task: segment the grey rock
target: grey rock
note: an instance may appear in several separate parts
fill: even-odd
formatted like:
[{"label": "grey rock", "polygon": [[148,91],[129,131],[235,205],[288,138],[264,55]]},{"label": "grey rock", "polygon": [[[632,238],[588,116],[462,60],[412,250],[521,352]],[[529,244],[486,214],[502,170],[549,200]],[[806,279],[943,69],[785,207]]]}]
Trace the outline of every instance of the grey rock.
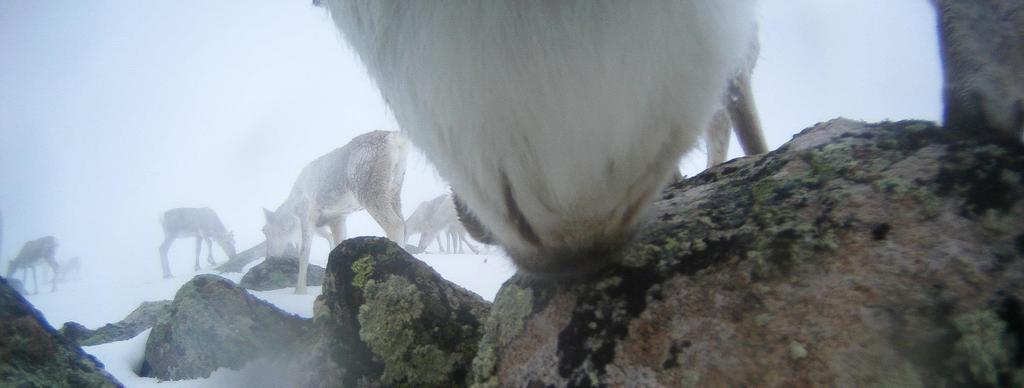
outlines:
[{"label": "grey rock", "polygon": [[838,119],[807,129],[774,153],[731,161],[668,188],[654,207],[651,217],[619,261],[594,277],[571,283],[532,283],[518,275],[507,281],[497,296],[469,380],[477,387],[601,386],[1021,386],[1024,382],[1024,241],[1024,150],[1017,140],[991,133],[948,130],[920,121],[871,124]]},{"label": "grey rock", "polygon": [[172,301],[164,300],[165,301],[144,302],[121,321],[103,326],[95,330],[91,330],[75,322],[68,322],[59,330],[64,336],[82,346],[91,346],[130,339],[153,326],[161,315],[167,313]]},{"label": "grey rock", "polygon": [[[244,275],[240,282],[241,286],[247,289],[264,291],[292,287],[296,286],[298,270],[298,259],[293,257],[278,258],[272,257],[253,267]],[[307,286],[321,286],[324,278],[325,268],[311,264],[307,267]]]},{"label": "grey rock", "polygon": [[490,305],[479,296],[445,280],[428,266],[410,255],[392,242],[383,238],[362,237],[346,240],[331,253],[322,295],[317,300],[315,318],[318,333],[313,347],[311,367],[314,373],[304,386],[315,387],[343,386],[350,387],[404,386],[419,387],[433,386],[446,387],[463,385],[482,332],[481,322],[488,313]]},{"label": "grey rock", "polygon": [[296,348],[310,332],[311,320],[286,313],[268,303],[253,296],[229,280],[213,275],[198,275],[180,288],[166,313],[160,315],[150,334],[140,375],[165,380],[204,378],[219,367],[239,369],[248,362],[273,356],[297,354]]},{"label": "grey rock", "polygon": [[9,387],[122,387],[119,382],[103,370],[103,365],[73,342],[66,339],[50,326],[39,311],[33,308],[31,304],[9,286],[6,280],[0,276],[0,386]]}]

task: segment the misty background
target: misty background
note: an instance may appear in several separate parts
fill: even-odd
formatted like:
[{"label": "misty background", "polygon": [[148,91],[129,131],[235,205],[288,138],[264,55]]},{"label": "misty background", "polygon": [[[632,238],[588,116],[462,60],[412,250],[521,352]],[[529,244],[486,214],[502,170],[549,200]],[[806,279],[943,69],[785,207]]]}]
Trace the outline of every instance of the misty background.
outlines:
[{"label": "misty background", "polygon": [[[158,247],[163,237],[157,218],[173,207],[212,207],[235,236],[239,251],[262,241],[263,208],[275,209],[287,196],[298,173],[311,160],[347,143],[354,136],[376,129],[399,129],[361,66],[343,42],[326,13],[303,0],[255,1],[44,1],[13,0],[0,2],[0,210],[3,214],[3,244],[0,248],[0,268],[4,269],[25,241],[49,234],[59,238],[58,259],[81,255],[84,275],[134,276],[160,279]],[[803,128],[839,116],[868,121],[915,119],[938,120],[941,115],[941,77],[934,14],[927,0],[763,0],[760,5],[761,56],[753,77],[753,89],[769,145],[773,150]],[[446,186],[417,150],[410,155],[403,192],[403,212],[406,218],[419,203],[443,193]],[[192,275],[193,239],[177,241],[170,253],[172,271],[179,277]],[[364,211],[348,217],[349,236],[385,234]],[[698,149],[681,163],[684,173],[691,176],[703,169],[705,154]],[[314,238],[313,263],[326,262],[327,245],[322,239]],[[729,157],[742,155],[734,140]],[[216,260],[223,263],[225,254],[215,247]]]}]

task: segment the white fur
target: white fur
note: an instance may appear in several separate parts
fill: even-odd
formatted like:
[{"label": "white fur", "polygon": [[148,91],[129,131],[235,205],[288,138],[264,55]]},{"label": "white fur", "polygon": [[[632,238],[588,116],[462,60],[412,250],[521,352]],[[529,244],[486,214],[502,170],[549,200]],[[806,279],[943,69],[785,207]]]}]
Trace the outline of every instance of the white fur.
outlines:
[{"label": "white fur", "polygon": [[[335,23],[367,66],[403,130],[426,154],[459,195],[514,257],[530,257],[547,250],[578,250],[629,234],[637,219],[622,216],[631,205],[648,203],[675,169],[679,156],[692,148],[718,105],[727,81],[741,63],[754,28],[753,0],[521,1],[468,1],[328,0],[328,6]],[[507,174],[518,207],[540,239],[540,247],[525,240],[518,231],[503,194],[501,172]]]}]

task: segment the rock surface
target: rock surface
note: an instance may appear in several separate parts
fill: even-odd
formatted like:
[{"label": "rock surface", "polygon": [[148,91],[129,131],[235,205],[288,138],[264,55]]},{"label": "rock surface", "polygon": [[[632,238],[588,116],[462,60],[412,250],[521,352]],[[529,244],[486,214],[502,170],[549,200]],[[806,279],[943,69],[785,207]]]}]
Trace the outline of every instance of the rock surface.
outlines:
[{"label": "rock surface", "polygon": [[837,119],[805,131],[771,154],[732,161],[668,188],[656,205],[651,218],[620,262],[593,278],[570,284],[532,284],[518,275],[502,286],[487,321],[470,382],[480,387],[713,386],[1023,386],[1024,377],[1024,148],[1014,139],[1000,139],[944,130],[924,121],[870,124]]},{"label": "rock surface", "polygon": [[241,273],[244,268],[247,264],[265,256],[266,250],[266,246],[264,241],[237,254],[224,263],[218,266],[216,270],[223,273]]},{"label": "rock surface", "polygon": [[160,316],[168,311],[171,301],[164,300],[152,302],[143,302],[125,318],[118,322],[106,325],[95,330],[89,329],[75,322],[66,322],[60,330],[65,337],[83,346],[91,346],[129,339],[154,326]]},{"label": "rock surface", "polygon": [[286,313],[266,302],[256,298],[229,280],[213,275],[199,275],[180,288],[166,314],[161,314],[148,339],[141,375],[166,380],[175,380],[207,377],[219,367],[238,369],[250,361],[274,355],[295,354],[301,350],[295,348],[310,331],[310,320]]},{"label": "rock surface", "polygon": [[0,386],[9,387],[121,387],[120,383],[103,370],[103,365],[86,353],[77,345],[63,337],[47,323],[40,312],[36,310],[20,295],[9,286],[4,278],[0,278]]},{"label": "rock surface", "polygon": [[[249,270],[240,281],[240,285],[247,289],[263,291],[292,287],[296,286],[299,262],[297,258],[289,257],[287,258],[269,258]],[[307,286],[321,286],[324,278],[325,268],[311,264],[307,267]]]},{"label": "rock surface", "polygon": [[379,386],[444,387],[464,385],[481,333],[481,322],[488,314],[489,304],[480,297],[445,280],[428,266],[385,238],[361,237],[344,241],[331,253],[322,294],[317,300],[315,316],[319,342],[314,346],[312,363],[314,374],[304,386],[315,387],[375,387]]}]

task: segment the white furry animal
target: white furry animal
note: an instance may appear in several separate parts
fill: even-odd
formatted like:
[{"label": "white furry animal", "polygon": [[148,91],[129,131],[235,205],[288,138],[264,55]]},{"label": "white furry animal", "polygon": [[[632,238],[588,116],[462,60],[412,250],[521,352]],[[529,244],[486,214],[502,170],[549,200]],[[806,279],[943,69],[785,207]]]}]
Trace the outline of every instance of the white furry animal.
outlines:
[{"label": "white furry animal", "polygon": [[[365,209],[384,230],[388,238],[402,245],[405,239],[405,223],[401,214],[400,195],[405,169],[408,145],[399,132],[373,131],[356,137],[346,145],[316,159],[302,170],[287,200],[274,212],[264,209],[266,224],[263,229],[266,239],[267,257],[283,257],[289,246],[298,246],[299,268],[296,293],[306,294],[306,280],[312,233],[316,232],[330,241],[332,249],[345,238],[345,220],[348,214]],[[321,231],[324,226],[330,228],[330,234]]]},{"label": "white furry animal", "polygon": [[946,126],[968,130],[997,130],[1020,139],[1024,140],[1024,0],[933,0],[938,15],[940,44],[944,70],[944,121]]},{"label": "white furry animal", "polygon": [[728,81],[742,66],[754,28],[754,0],[403,1],[399,0],[326,0],[330,13],[346,40],[364,62],[404,131],[420,147],[492,236],[509,254],[522,272],[542,277],[572,277],[602,267],[631,237],[641,215],[672,174],[680,156],[694,147],[720,103]]},{"label": "white furry animal", "polygon": [[38,281],[35,268],[40,262],[44,262],[50,266],[54,275],[52,291],[56,291],[57,285],[57,275],[59,272],[59,265],[55,257],[56,249],[58,245],[56,238],[52,236],[46,236],[44,237],[26,242],[15,258],[9,263],[7,272],[5,277],[10,278],[20,269],[24,271],[22,277],[22,284],[27,286],[27,274],[30,269],[32,272],[34,287],[34,292],[38,294]]},{"label": "white furry animal", "polygon": [[160,221],[165,237],[159,249],[164,278],[170,278],[171,274],[168,259],[168,252],[174,241],[180,238],[196,237],[195,252],[196,256],[194,270],[198,271],[200,267],[200,259],[203,240],[207,243],[209,264],[216,264],[213,255],[212,244],[214,240],[227,255],[229,259],[235,257],[236,251],[233,233],[227,230],[215,212],[209,208],[174,208],[167,211],[161,215]]}]

